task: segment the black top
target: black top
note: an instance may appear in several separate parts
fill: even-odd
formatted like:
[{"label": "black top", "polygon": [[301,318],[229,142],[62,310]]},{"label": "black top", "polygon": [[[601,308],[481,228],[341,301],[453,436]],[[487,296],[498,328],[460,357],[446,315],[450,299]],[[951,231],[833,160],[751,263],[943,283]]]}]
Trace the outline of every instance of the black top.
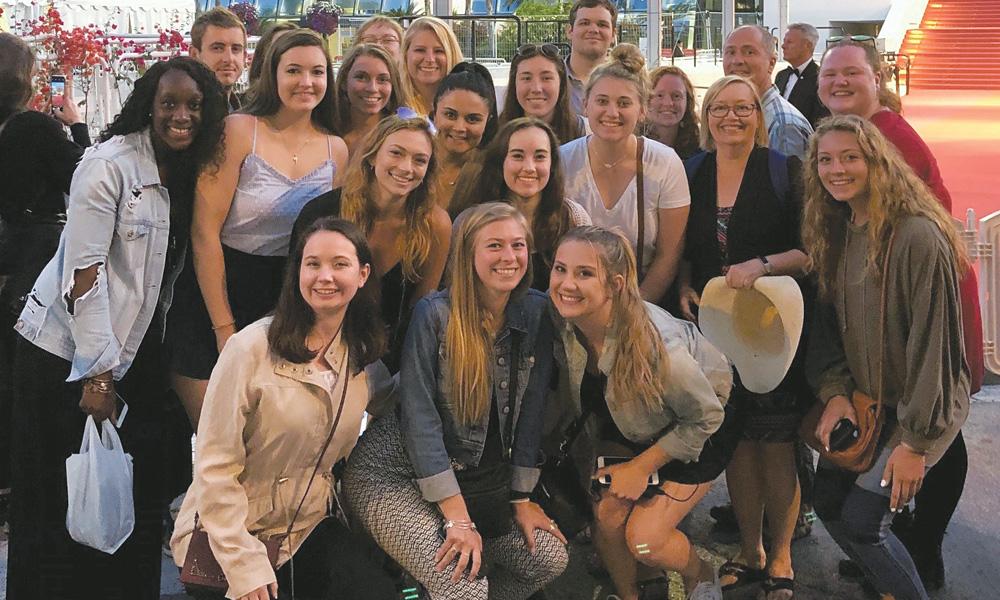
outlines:
[{"label": "black top", "polygon": [[[802,247],[800,236],[800,223],[802,206],[801,163],[797,157],[787,157],[789,186],[784,199],[779,199],[772,184],[768,165],[769,153],[768,148],[756,147],[750,155],[728,225],[727,233],[728,259],[726,265],[738,264],[758,256],[774,254]],[[709,152],[690,180],[691,204],[685,242],[684,258],[691,263],[692,287],[700,293],[708,280],[722,273],[723,259],[717,236],[716,152]]]},{"label": "black top", "polygon": [[[404,276],[402,263],[400,260],[378,280],[380,288],[380,302],[383,320],[387,328],[388,350],[382,360],[393,374],[399,372],[402,349],[411,316],[417,282],[411,281]],[[308,202],[302,209],[293,226],[292,239],[293,244],[297,243],[299,236],[319,218],[335,216],[339,218],[341,207],[341,189],[335,189],[319,196]]]},{"label": "black top", "polygon": [[25,111],[9,117],[0,135],[0,196],[0,215],[5,221],[15,223],[25,220],[40,222],[57,222],[65,218],[66,204],[64,195],[68,194],[73,174],[85,148],[91,143],[86,125],[81,123],[71,126],[72,141],[67,138],[62,124],[52,117],[36,111]]},{"label": "black top", "polygon": [[[818,97],[818,84],[819,68],[815,60],[810,60],[799,77],[788,98],[789,102],[799,110],[815,129],[821,119],[830,116],[830,112]],[[783,97],[792,71],[792,67],[787,67],[777,73],[775,83],[780,93]]]}]

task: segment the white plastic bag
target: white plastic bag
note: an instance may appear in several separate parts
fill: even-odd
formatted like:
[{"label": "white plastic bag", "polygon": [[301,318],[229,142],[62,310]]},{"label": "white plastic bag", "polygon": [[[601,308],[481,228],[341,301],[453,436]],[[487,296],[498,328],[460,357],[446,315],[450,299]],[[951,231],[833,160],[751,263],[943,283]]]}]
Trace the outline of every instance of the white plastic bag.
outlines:
[{"label": "white plastic bag", "polygon": [[135,522],[133,498],[133,468],[132,457],[124,452],[119,436],[110,420],[103,420],[100,434],[92,416],[87,418],[79,455],[72,455],[66,459],[68,502],[66,525],[71,537],[77,542],[110,554],[114,553],[131,535]]}]

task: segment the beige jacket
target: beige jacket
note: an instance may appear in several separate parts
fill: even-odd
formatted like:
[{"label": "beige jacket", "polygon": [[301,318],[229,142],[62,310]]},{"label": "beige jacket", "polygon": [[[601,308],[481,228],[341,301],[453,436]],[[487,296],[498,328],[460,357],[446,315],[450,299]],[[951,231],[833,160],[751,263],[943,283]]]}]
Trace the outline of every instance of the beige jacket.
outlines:
[{"label": "beige jacket", "polygon": [[[309,365],[289,363],[271,356],[266,339],[270,318],[262,319],[236,334],[227,343],[211,376],[198,429],[194,480],[185,497],[170,544],[176,565],[183,566],[196,514],[208,534],[211,548],[230,584],[226,598],[236,599],[276,580],[262,543],[255,535],[284,534],[302,496],[337,411],[343,389],[339,380],[345,348],[338,337],[325,355],[333,369],[332,390],[325,376]],[[393,382],[381,361],[350,378],[341,421],[300,512],[289,540],[281,546],[279,564],[286,562],[313,528],[330,512],[334,497],[332,466],[351,452],[358,438],[365,410],[378,414],[386,405]]]}]

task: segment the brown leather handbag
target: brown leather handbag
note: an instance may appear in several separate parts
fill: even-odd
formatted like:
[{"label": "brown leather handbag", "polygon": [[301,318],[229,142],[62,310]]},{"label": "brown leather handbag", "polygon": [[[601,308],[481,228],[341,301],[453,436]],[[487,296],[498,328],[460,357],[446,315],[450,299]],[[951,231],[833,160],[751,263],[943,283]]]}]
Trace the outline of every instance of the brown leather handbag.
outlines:
[{"label": "brown leather handbag", "polygon": [[[199,518],[196,512],[194,527],[183,566],[180,570],[180,581],[188,591],[200,591],[224,593],[228,590],[229,585],[221,566],[216,559],[211,549],[207,532],[199,527]],[[344,408],[349,381],[347,376],[348,370],[348,358],[346,350],[343,360],[344,367],[341,377],[343,388],[339,406],[331,428],[317,459],[311,476],[301,499],[285,532],[265,538],[258,538],[263,542],[271,566],[276,572],[280,547],[292,532],[296,520],[318,472],[321,463],[336,431]]]},{"label": "brown leather handbag", "polygon": [[856,473],[864,473],[871,469],[876,459],[876,453],[884,424],[885,413],[882,401],[884,394],[884,373],[886,354],[886,324],[888,271],[894,236],[894,231],[889,240],[883,266],[881,288],[880,325],[880,356],[877,397],[873,398],[855,389],[850,399],[857,417],[858,438],[848,447],[839,451],[828,451],[817,437],[816,429],[826,407],[825,403],[817,401],[801,423],[799,432],[801,440],[815,450],[825,459],[839,468]]}]

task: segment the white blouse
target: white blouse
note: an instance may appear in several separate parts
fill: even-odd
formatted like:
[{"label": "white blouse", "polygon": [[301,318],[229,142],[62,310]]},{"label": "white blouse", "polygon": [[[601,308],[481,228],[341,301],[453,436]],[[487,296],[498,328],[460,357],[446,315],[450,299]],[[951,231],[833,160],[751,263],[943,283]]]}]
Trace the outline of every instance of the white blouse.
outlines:
[{"label": "white blouse", "polygon": [[[588,136],[564,144],[559,148],[565,174],[566,196],[580,205],[589,213],[594,225],[620,229],[631,242],[634,250],[638,242],[637,188],[635,177],[629,184],[617,202],[609,209],[605,207],[593,175],[587,149]],[[658,230],[658,210],[677,208],[690,205],[690,194],[682,161],[673,149],[657,141],[646,138],[643,152],[645,229],[644,234],[643,269],[648,268],[654,257]]]}]

